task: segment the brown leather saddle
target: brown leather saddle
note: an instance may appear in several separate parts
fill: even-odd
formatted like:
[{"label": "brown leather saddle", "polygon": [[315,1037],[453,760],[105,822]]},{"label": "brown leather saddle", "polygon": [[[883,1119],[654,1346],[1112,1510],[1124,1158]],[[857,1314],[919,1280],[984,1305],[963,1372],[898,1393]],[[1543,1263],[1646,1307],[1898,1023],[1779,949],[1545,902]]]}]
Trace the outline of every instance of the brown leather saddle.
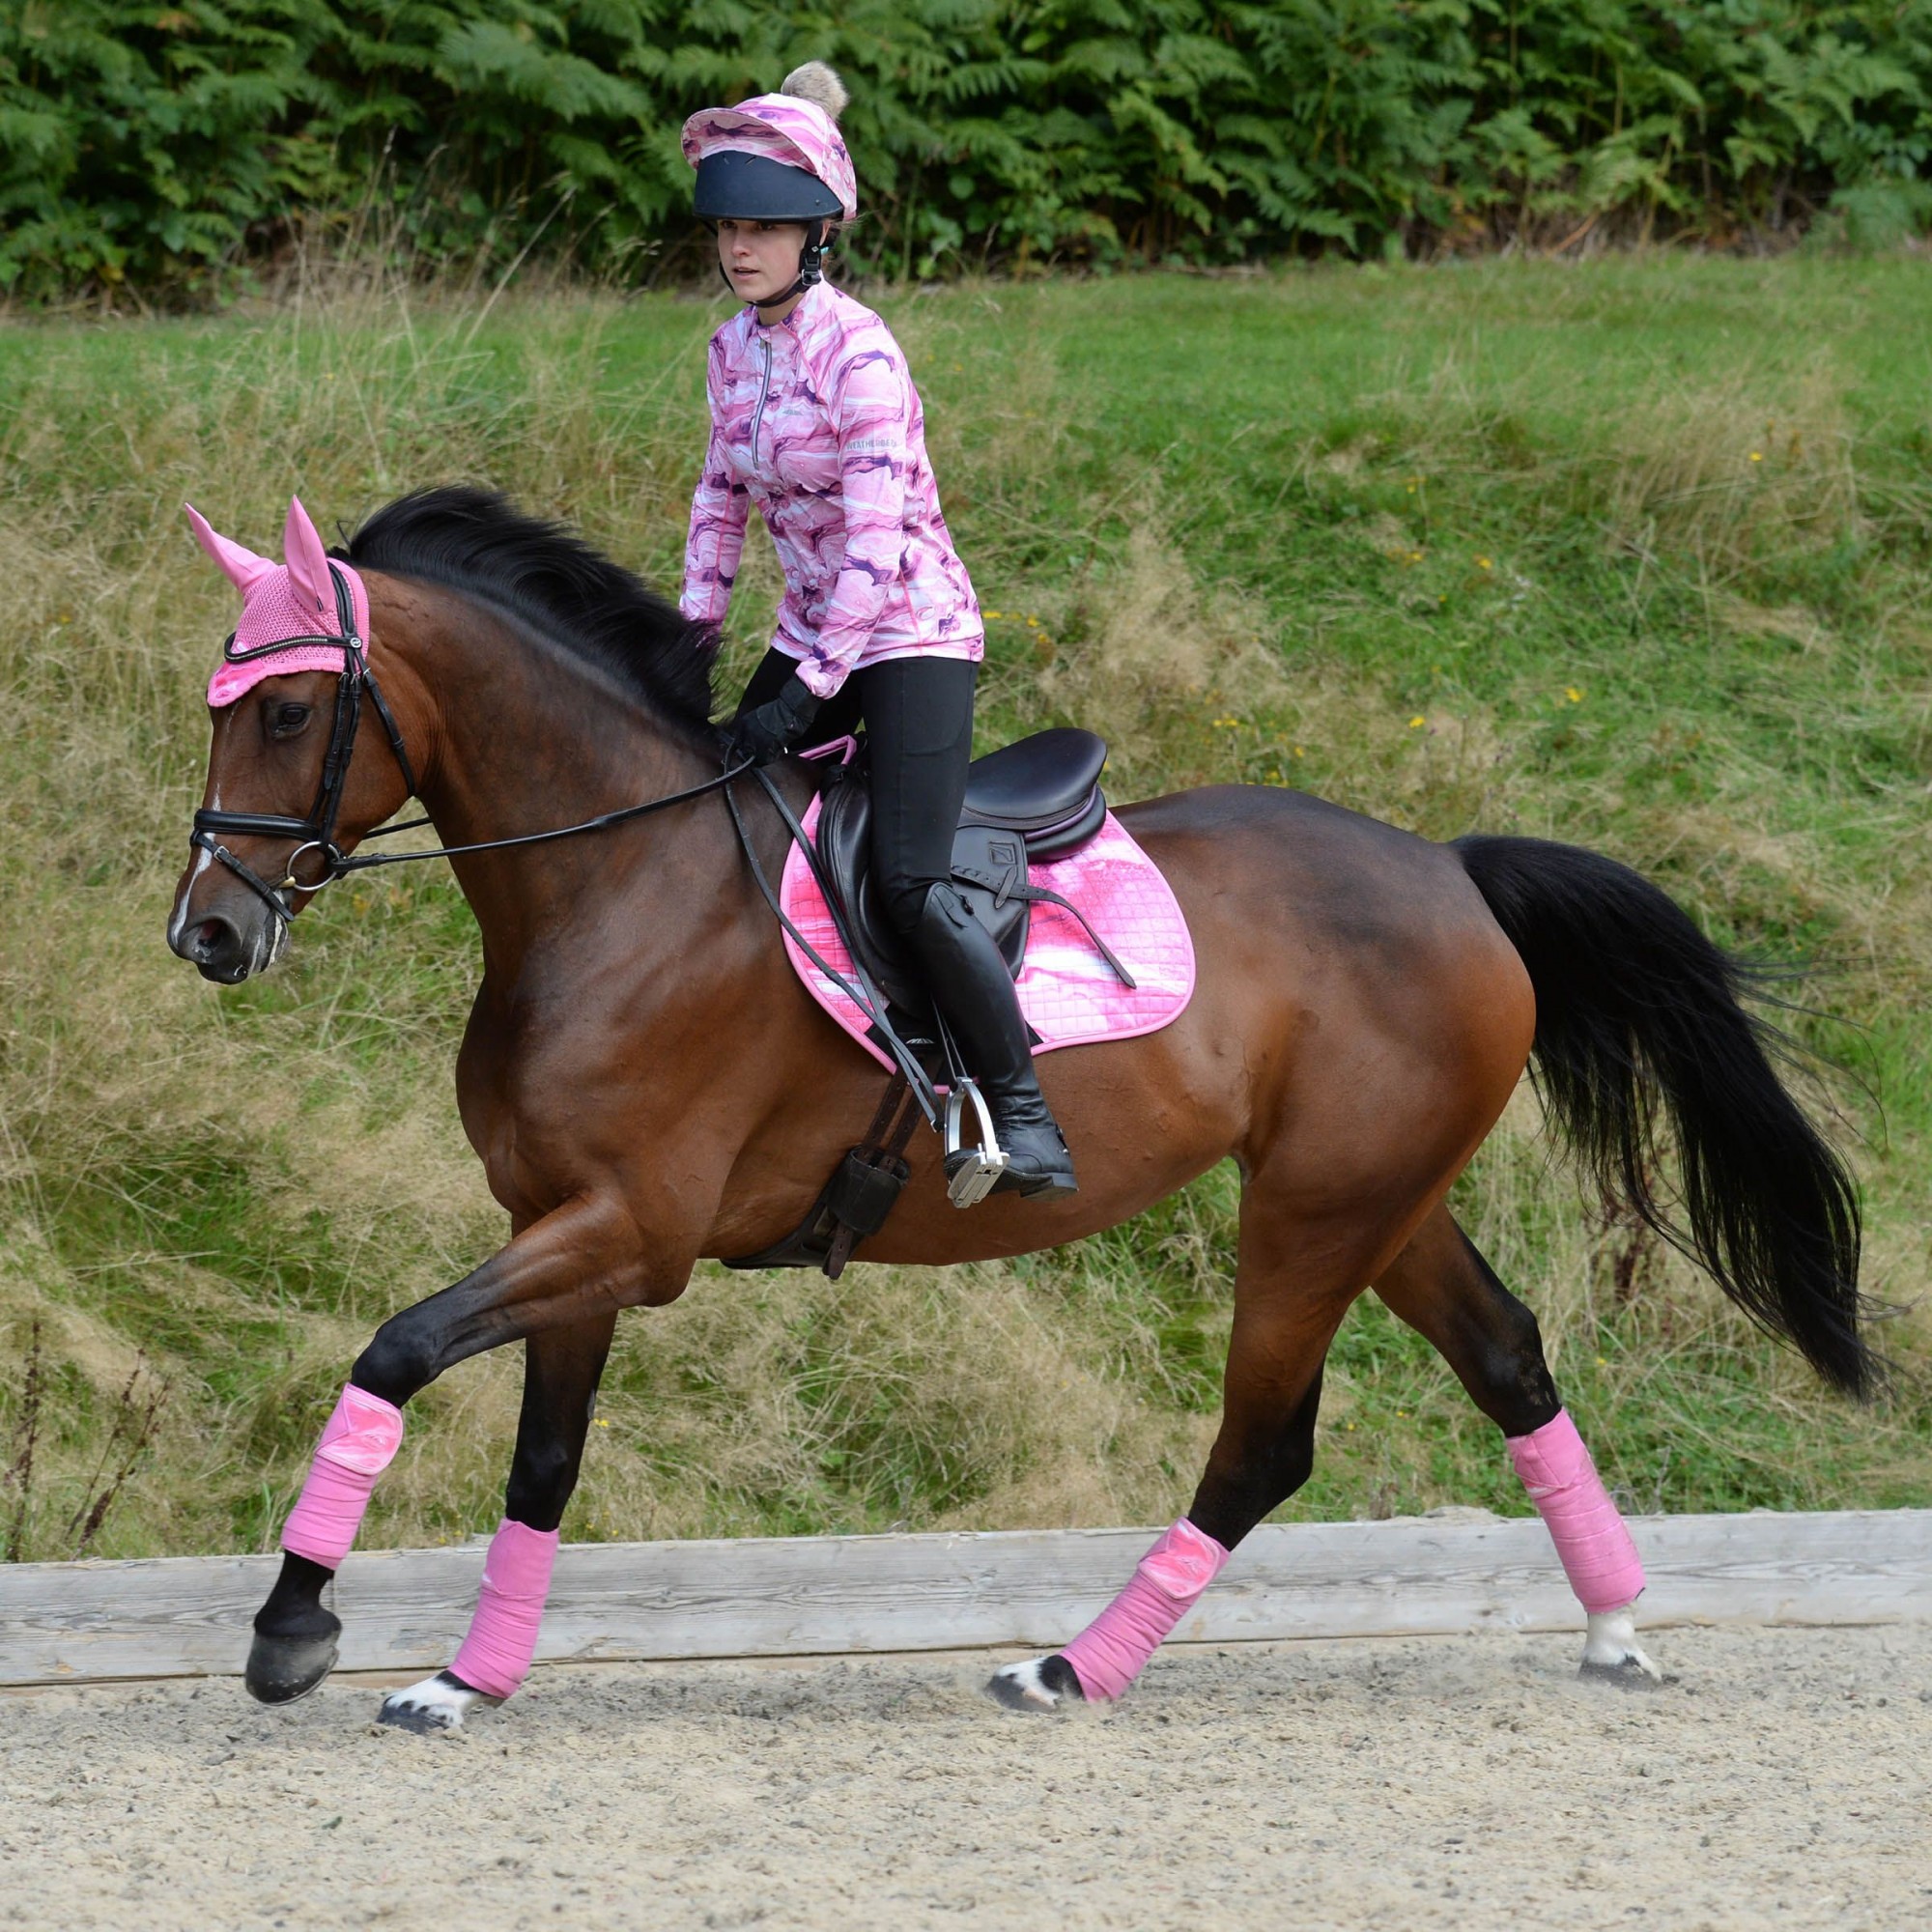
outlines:
[{"label": "brown leather saddle", "polygon": [[[1024,965],[1032,904],[1052,901],[1080,916],[1059,894],[1031,885],[1028,866],[1070,854],[1098,835],[1108,809],[1098,781],[1108,753],[1106,742],[1091,731],[1064,726],[1035,734],[973,761],[969,769],[964,808],[952,849],[952,875],[961,897],[993,937],[1015,979]],[[919,975],[882,915],[870,877],[869,839],[871,799],[864,749],[856,758],[826,773],[815,840],[829,889],[836,895],[861,966],[888,1000],[891,1016],[910,1045],[930,1046],[930,1004]],[[1130,985],[1131,980],[1089,927],[1095,946]]]}]

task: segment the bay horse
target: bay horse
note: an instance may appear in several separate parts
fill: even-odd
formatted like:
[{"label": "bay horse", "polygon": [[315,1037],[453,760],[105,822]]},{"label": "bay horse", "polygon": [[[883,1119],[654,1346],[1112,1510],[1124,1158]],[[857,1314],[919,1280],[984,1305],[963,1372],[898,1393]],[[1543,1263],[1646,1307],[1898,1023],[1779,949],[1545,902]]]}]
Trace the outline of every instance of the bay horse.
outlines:
[{"label": "bay horse", "polygon": [[[333,1664],[340,1625],[321,1600],[416,1392],[467,1356],[521,1340],[526,1379],[504,1507],[470,1637],[449,1669],[384,1702],[385,1722],[441,1729],[521,1683],[615,1321],[681,1295],[698,1260],[753,1254],[793,1230],[878,1101],[881,1073],[800,986],[722,796],[708,635],[582,540],[477,489],[409,495],[373,515],[329,561],[298,503],[280,568],[196,526],[245,596],[307,600],[308,646],[329,642],[327,584],[367,657],[268,674],[217,709],[196,853],[176,893],[168,943],[208,979],[233,984],[273,962],[332,853],[349,854],[414,792],[446,847],[456,875],[480,929],[484,970],[456,1066],[462,1123],[512,1225],[509,1242],[459,1282],[384,1321],[355,1362],[284,1543],[283,1570],[256,1619],[248,1686],[269,1702],[310,1690]],[[1309,1477],[1324,1355],[1349,1307],[1368,1287],[1436,1348],[1508,1446],[1584,1605],[1586,1672],[1651,1681],[1631,1610],[1642,1569],[1559,1400],[1531,1312],[1505,1288],[1452,1216],[1445,1198],[1533,1062],[1550,1118],[1604,1191],[1680,1241],[1751,1317],[1843,1391],[1865,1393],[1878,1370],[1861,1331],[1859,1203],[1851,1179],[1774,1071],[1764,1026],[1741,1003],[1753,979],[1658,887],[1606,856],[1521,837],[1470,837],[1441,845],[1290,789],[1221,784],[1121,807],[1117,815],[1173,884],[1195,940],[1199,978],[1190,1005],[1158,1033],[1045,1055],[1039,1077],[1079,1158],[1080,1192],[1051,1205],[997,1196],[962,1213],[949,1204],[936,1143],[915,1146],[906,1193],[864,1260],[934,1265],[1018,1255],[1112,1228],[1230,1157],[1242,1177],[1238,1253],[1221,1423],[1193,1500],[1103,1617],[1060,1654],[1003,1668],[990,1689],[1021,1709],[1118,1694],[1240,1540]],[[384,729],[344,750],[339,721],[356,662],[381,684]],[[785,856],[780,815],[747,784],[744,834],[769,878]],[[654,798],[674,808],[555,842],[492,845]],[[1651,1181],[1653,1124],[1667,1125],[1681,1173],[1680,1229]],[[811,776],[795,758],[771,768],[794,811],[808,803]]]}]

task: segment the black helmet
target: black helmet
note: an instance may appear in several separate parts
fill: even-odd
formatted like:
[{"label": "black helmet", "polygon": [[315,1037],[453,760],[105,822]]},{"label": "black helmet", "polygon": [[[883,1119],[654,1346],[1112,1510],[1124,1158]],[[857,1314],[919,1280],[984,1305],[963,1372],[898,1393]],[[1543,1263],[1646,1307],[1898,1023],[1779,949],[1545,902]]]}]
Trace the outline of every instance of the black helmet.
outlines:
[{"label": "black helmet", "polygon": [[695,215],[707,222],[726,219],[810,223],[822,220],[838,221],[843,211],[835,190],[805,170],[763,156],[734,151],[720,151],[708,155],[696,165],[694,206]]}]

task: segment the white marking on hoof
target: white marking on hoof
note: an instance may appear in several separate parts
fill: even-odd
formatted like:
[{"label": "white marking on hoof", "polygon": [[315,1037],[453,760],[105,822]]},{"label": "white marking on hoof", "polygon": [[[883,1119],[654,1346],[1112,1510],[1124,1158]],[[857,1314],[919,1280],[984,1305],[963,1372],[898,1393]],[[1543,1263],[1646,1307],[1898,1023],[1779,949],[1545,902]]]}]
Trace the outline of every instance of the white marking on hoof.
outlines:
[{"label": "white marking on hoof", "polygon": [[986,1687],[990,1695],[1007,1708],[1025,1712],[1044,1712],[1085,1701],[1077,1677],[1064,1658],[1055,1655],[1004,1665],[997,1669]]},{"label": "white marking on hoof", "polygon": [[474,1708],[496,1709],[503,1700],[467,1687],[445,1670],[413,1686],[391,1693],[384,1699],[377,1721],[419,1734],[461,1729],[466,1715]]},{"label": "white marking on hoof", "polygon": [[1630,1605],[1607,1613],[1589,1613],[1585,1646],[1579,1675],[1590,1680],[1613,1682],[1630,1689],[1653,1689],[1666,1681],[1662,1671],[1636,1643],[1634,1618]]}]

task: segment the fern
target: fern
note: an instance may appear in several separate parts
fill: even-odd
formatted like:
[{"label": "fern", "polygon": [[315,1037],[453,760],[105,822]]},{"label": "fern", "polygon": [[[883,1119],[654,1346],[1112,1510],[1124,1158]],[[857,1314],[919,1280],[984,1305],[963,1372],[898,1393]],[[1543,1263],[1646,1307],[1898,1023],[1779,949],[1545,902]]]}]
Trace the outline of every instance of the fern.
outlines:
[{"label": "fern", "polygon": [[14,0],[0,15],[0,287],[44,297],[128,284],[179,298],[229,290],[308,221],[342,223],[376,197],[424,269],[515,254],[535,241],[598,273],[680,273],[699,260],[676,130],[692,109],[770,87],[799,59],[829,58],[853,84],[847,125],[867,213],[845,245],[867,269],[927,275],[968,263],[1143,258],[1212,263],[1290,250],[1420,250],[1602,221],[1721,238],[1834,210],[1850,234],[1905,233],[1932,217],[1932,0],[854,0],[838,7],[740,0]]}]

